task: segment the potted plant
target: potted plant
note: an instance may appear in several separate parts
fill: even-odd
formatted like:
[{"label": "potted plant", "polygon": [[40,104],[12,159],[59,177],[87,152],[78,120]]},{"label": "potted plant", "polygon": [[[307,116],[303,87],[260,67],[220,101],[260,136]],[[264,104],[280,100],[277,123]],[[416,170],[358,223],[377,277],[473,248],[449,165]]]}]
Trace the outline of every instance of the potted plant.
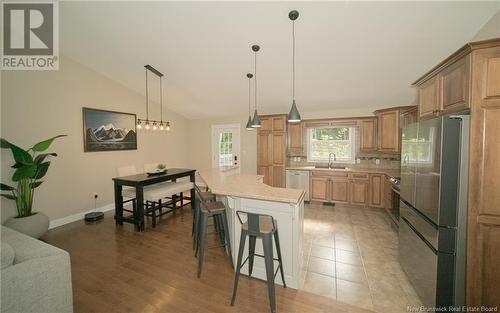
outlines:
[{"label": "potted plant", "polygon": [[48,231],[49,223],[48,216],[40,212],[33,212],[33,202],[35,189],[43,183],[42,179],[46,174],[50,165],[50,161],[46,161],[47,157],[52,156],[57,156],[57,153],[49,153],[45,152],[56,138],[62,137],[67,135],[59,135],[52,138],[39,142],[29,149],[25,150],[0,137],[0,147],[3,149],[10,149],[12,153],[15,163],[12,167],[15,170],[11,179],[18,186],[14,187],[3,183],[0,184],[1,196],[16,202],[17,216],[7,219],[4,225],[35,238],[39,238]]}]

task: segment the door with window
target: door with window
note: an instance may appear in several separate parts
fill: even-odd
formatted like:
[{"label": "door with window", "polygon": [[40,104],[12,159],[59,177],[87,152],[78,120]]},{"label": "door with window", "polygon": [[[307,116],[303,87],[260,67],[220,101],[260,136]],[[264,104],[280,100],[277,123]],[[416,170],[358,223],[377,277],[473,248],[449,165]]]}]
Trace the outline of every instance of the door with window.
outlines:
[{"label": "door with window", "polygon": [[240,124],[227,124],[225,125],[212,125],[212,167],[218,167],[236,165],[240,164]]}]

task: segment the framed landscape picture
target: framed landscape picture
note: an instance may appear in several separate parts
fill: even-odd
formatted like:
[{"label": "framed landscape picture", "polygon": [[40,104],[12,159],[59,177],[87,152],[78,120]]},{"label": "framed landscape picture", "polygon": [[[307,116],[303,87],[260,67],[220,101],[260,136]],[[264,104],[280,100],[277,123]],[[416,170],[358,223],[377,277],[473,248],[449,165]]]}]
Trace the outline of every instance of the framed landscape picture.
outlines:
[{"label": "framed landscape picture", "polygon": [[95,109],[83,107],[83,125],[84,147],[85,152],[125,150],[137,150],[136,114]]}]

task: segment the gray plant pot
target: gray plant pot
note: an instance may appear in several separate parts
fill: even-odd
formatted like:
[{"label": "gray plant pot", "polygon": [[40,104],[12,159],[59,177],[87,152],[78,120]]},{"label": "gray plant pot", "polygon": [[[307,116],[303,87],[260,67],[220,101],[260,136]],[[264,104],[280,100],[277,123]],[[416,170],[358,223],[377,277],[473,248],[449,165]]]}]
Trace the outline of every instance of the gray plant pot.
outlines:
[{"label": "gray plant pot", "polygon": [[12,229],[37,239],[44,235],[48,231],[49,225],[49,220],[48,216],[40,212],[36,212],[32,215],[27,217],[19,217],[21,218],[14,217],[8,218],[3,225]]}]

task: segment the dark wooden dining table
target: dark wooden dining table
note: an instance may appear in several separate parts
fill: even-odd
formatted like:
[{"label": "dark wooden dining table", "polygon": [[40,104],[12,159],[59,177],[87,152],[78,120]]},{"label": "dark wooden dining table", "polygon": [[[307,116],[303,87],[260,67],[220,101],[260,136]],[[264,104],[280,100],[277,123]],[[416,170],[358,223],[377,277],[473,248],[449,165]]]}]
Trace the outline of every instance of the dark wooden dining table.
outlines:
[{"label": "dark wooden dining table", "polygon": [[[164,174],[152,174],[145,173],[113,178],[114,184],[115,212],[115,223],[122,225],[124,221],[133,223],[135,226],[135,230],[142,231],[145,229],[144,206],[144,188],[147,186],[169,181],[175,181],[180,178],[185,177],[190,177],[191,182],[195,183],[195,169],[169,168]],[[122,192],[123,186],[127,186],[134,187],[136,191],[136,208],[135,213],[131,219],[124,218],[123,213],[123,197]],[[194,188],[190,190],[190,199],[195,199]]]}]

